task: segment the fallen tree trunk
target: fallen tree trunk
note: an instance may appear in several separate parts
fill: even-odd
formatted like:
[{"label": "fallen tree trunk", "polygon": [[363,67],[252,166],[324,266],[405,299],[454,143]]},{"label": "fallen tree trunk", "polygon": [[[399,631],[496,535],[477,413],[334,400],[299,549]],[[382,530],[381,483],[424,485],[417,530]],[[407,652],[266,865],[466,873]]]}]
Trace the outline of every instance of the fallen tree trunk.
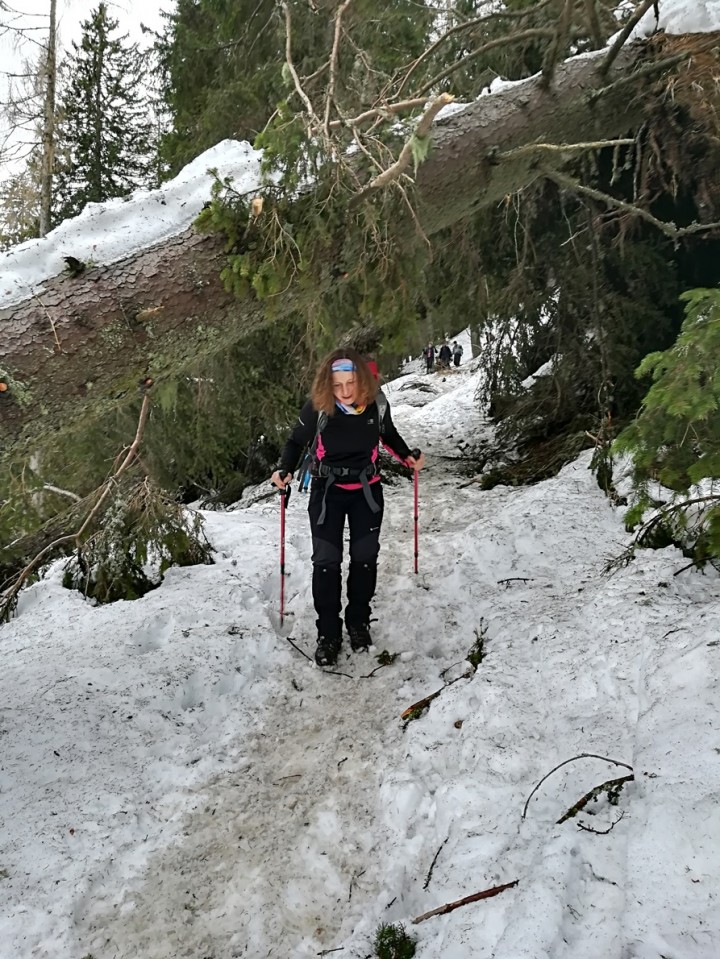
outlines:
[{"label": "fallen tree trunk", "polygon": [[[88,269],[77,278],[59,277],[47,283],[39,295],[0,312],[0,377],[11,387],[0,395],[0,433],[3,455],[42,444],[49,436],[101,415],[134,394],[138,381],[148,376],[158,380],[182,370],[201,355],[215,352],[269,321],[264,304],[250,296],[239,302],[225,291],[219,278],[224,259],[222,238],[199,236],[192,230],[110,266]],[[428,236],[532,182],[550,167],[559,168],[575,153],[570,149],[551,149],[552,145],[613,138],[637,127],[647,107],[638,93],[646,78],[632,79],[640,58],[656,55],[651,45],[638,43],[622,50],[613,65],[615,84],[602,77],[599,57],[573,59],[561,65],[548,89],[539,77],[512,85],[435,124],[432,150],[417,175],[418,217]],[[292,288],[274,300],[272,320],[292,312],[295,300]]]}]

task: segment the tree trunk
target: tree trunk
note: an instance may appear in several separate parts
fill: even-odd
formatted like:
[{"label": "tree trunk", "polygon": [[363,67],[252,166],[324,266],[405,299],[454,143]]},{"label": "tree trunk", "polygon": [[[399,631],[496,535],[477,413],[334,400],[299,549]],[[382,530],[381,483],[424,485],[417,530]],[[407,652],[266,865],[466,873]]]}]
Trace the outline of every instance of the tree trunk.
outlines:
[{"label": "tree trunk", "polygon": [[[111,266],[88,269],[77,278],[59,277],[47,283],[41,294],[0,312],[0,378],[11,387],[0,395],[0,428],[3,451],[8,452],[42,442],[61,428],[78,426],[88,417],[97,417],[132,394],[141,378],[174,375],[201,355],[213,352],[294,308],[292,289],[274,302],[272,318],[266,317],[264,305],[254,299],[236,300],[224,290],[219,275],[224,259],[222,238],[198,236],[191,230]],[[532,144],[609,139],[628,132],[642,122],[649,100],[638,95],[644,77],[601,93],[590,106],[588,95],[611,83],[598,75],[599,58],[572,59],[559,67],[550,89],[544,89],[540,77],[511,85],[436,123],[430,155],[417,172],[417,199],[420,224],[429,235],[526,186],[550,167],[561,167],[571,152],[533,149]],[[622,50],[614,65],[613,79],[629,73],[642,55],[654,55],[648,45],[636,44]]]},{"label": "tree trunk", "polygon": [[52,208],[54,163],[55,159],[55,98],[57,71],[56,58],[56,16],[57,0],[51,0],[47,54],[45,62],[45,85],[43,119],[40,216],[39,231],[41,237],[46,235],[50,230]]}]

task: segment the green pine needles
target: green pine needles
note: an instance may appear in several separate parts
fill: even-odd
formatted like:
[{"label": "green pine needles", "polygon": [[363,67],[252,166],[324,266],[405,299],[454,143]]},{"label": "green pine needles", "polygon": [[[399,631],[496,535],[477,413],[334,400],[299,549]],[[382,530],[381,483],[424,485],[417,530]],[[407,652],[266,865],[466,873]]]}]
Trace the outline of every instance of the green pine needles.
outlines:
[{"label": "green pine needles", "polygon": [[[641,528],[636,539],[638,545],[652,545],[662,527],[661,543],[676,542],[684,546],[698,563],[720,558],[720,490],[716,481],[720,478],[720,289],[699,288],[684,293],[685,317],[678,339],[670,349],[647,355],[635,373],[639,378],[651,376],[653,381],[636,420],[620,434],[613,451],[628,454],[633,458],[636,501],[626,516],[627,527],[635,528],[649,509],[661,507]],[[650,492],[650,481],[657,481],[670,492],[669,502],[659,502]]]},{"label": "green pine needles", "polygon": [[[211,201],[195,223],[200,231],[222,233],[226,238],[227,261],[221,275],[224,285],[240,299],[252,297],[262,302],[266,318],[272,321],[290,313],[303,320],[308,341],[322,351],[354,326],[372,324],[380,329],[384,349],[404,352],[418,325],[417,306],[423,287],[428,252],[408,224],[405,201],[392,189],[374,197],[374,202],[357,200],[345,166],[321,161],[309,148],[304,160],[306,175],[315,179],[312,192],[297,187],[297,166],[285,163],[279,184],[266,183],[259,192],[263,201],[262,212],[255,214],[251,197],[238,192],[230,180],[215,179]],[[297,149],[291,131],[290,156]]]},{"label": "green pine needles", "polygon": [[378,959],[412,959],[416,952],[416,940],[407,934],[402,924],[381,924],[377,929],[373,947],[373,955]]},{"label": "green pine needles", "polygon": [[213,563],[211,547],[204,535],[202,517],[175,502],[166,494],[144,480],[120,487],[104,514],[102,525],[92,534],[66,566],[62,584],[67,588],[76,589],[100,604],[139,598],[159,586],[170,567]]}]

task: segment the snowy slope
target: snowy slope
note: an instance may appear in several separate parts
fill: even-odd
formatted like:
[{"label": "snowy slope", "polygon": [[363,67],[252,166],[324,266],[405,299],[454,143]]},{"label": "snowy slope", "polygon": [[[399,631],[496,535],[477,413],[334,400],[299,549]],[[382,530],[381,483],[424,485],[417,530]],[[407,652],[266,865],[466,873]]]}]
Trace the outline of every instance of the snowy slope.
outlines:
[{"label": "snowy slope", "polygon": [[[236,512],[207,515],[209,537],[218,551],[215,566],[170,571],[162,587],[139,601],[95,608],[60,587],[60,568],[23,595],[18,618],[0,630],[5,665],[0,680],[0,869],[4,906],[0,923],[1,959],[134,959],[308,957],[336,948],[348,957],[365,957],[379,922],[403,922],[418,939],[418,957],[520,959],[715,959],[720,953],[720,812],[720,741],[717,710],[720,608],[716,573],[676,572],[687,563],[674,548],[645,554],[609,579],[600,571],[626,540],[621,517],[603,498],[582,456],[557,477],[531,488],[481,491],[452,472],[458,445],[483,438],[489,427],[472,401],[478,375],[469,363],[445,377],[410,373],[387,386],[395,419],[406,438],[431,454],[421,481],[420,575],[412,574],[412,484],[388,486],[375,631],[377,647],[401,655],[370,677],[377,661],[343,651],[336,673],[324,673],[300,653],[313,651],[308,528],[303,496],[294,492],[288,517],[289,633],[298,649],[277,633],[277,503],[271,498]],[[599,758],[576,759],[556,770],[524,805],[537,783],[561,762],[590,753],[632,766],[635,775],[613,807],[603,799],[559,826],[556,821],[592,787],[629,771]],[[413,926],[410,920],[444,903],[515,879],[517,887]],[[451,681],[418,720],[404,724],[400,712]],[[479,633],[485,636],[485,659],[471,676],[466,658]]]}]

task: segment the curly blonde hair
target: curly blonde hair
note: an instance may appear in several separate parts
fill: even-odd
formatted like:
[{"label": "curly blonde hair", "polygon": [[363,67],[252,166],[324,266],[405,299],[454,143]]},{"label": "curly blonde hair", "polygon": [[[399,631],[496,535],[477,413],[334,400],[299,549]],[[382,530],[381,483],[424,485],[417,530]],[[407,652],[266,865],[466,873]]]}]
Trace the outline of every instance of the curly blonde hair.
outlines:
[{"label": "curly blonde hair", "polygon": [[311,397],[314,408],[320,412],[324,412],[329,416],[334,414],[337,410],[333,386],[333,377],[332,366],[335,361],[342,359],[348,359],[354,364],[357,389],[357,404],[364,406],[371,404],[375,399],[378,391],[378,383],[362,355],[353,348],[341,348],[335,350],[325,357],[317,369],[311,390]]}]

